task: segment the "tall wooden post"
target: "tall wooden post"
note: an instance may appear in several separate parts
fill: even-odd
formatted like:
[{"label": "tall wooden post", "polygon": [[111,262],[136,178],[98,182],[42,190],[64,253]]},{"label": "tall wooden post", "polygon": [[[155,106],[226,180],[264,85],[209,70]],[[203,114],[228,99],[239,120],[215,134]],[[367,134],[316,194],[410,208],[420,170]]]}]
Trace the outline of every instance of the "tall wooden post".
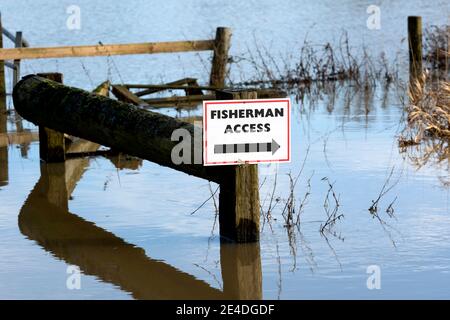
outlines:
[{"label": "tall wooden post", "polygon": [[408,34],[409,52],[410,74],[410,80],[414,81],[421,79],[423,70],[422,65],[422,18],[418,16],[408,16]]},{"label": "tall wooden post", "polygon": [[[258,165],[241,164],[243,165],[234,166],[232,172],[226,176],[224,181],[220,184],[219,207],[219,212],[220,234],[222,239],[240,242],[253,242],[259,240],[259,227],[260,213],[259,192]],[[219,100],[246,99],[256,99],[258,94],[254,91],[242,91],[238,92],[226,91],[216,93]]]},{"label": "tall wooden post", "polygon": [[[5,68],[4,61],[0,59],[0,113],[1,113],[7,109],[3,110],[2,106],[6,106],[6,95],[5,74]],[[3,49],[3,31],[1,17],[1,12],[0,14],[0,50]],[[2,101],[4,102],[2,105]]]},{"label": "tall wooden post", "polygon": [[230,48],[231,38],[232,33],[230,28],[220,27],[216,31],[216,35],[214,49],[214,53],[212,62],[212,66],[210,78],[210,85],[217,87],[225,87],[225,78],[227,73],[228,53]]},{"label": "tall wooden post", "polygon": [[[42,126],[39,126],[39,139],[40,143],[39,145],[40,157],[43,161],[48,162],[65,162],[65,144],[64,133],[56,131],[52,129],[46,128]],[[49,79],[56,82],[63,83],[63,75],[60,73],[41,73],[37,75]]]},{"label": "tall wooden post", "polygon": [[[13,86],[15,86],[18,82],[20,79],[20,60],[14,60],[14,64],[13,81]],[[16,33],[15,40],[15,47],[17,48],[21,48],[22,46],[22,33],[21,31],[17,31]]]}]

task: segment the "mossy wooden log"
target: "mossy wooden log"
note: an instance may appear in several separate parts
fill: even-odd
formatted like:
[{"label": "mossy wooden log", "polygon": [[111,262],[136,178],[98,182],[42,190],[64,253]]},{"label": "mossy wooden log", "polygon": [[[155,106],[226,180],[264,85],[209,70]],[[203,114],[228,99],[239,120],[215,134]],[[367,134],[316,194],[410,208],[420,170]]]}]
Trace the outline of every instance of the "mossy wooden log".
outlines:
[{"label": "mossy wooden log", "polygon": [[191,163],[175,164],[171,157],[172,149],[180,142],[171,140],[173,131],[177,129],[186,129],[194,138],[194,125],[180,121],[168,116],[142,109],[132,105],[93,94],[77,88],[69,87],[35,75],[30,75],[23,78],[15,87],[13,91],[13,99],[16,110],[26,119],[36,124],[92,141],[147,160],[202,178],[219,183],[223,180],[233,168],[228,166],[220,167],[205,167],[201,164],[194,164],[194,151],[192,146]]}]

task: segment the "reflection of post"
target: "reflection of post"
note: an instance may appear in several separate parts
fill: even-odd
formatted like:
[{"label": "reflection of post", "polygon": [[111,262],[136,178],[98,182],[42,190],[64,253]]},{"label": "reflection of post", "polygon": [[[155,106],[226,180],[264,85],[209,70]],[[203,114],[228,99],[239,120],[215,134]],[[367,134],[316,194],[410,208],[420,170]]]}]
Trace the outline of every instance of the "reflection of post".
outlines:
[{"label": "reflection of post", "polygon": [[259,243],[231,244],[232,243],[221,243],[220,253],[222,273],[224,294],[227,299],[250,299],[255,300],[262,299],[262,276],[261,265],[260,248]]},{"label": "reflection of post", "polygon": [[[6,99],[6,91],[5,74],[4,69],[5,71],[4,61],[0,59],[0,114],[2,111],[2,102],[6,105],[5,101]],[[0,14],[0,49],[3,49],[3,31],[1,17],[1,12]]]},{"label": "reflection of post", "polygon": [[41,163],[41,177],[48,177],[48,179],[43,179],[40,191],[46,198],[49,203],[61,209],[68,210],[68,197],[66,183],[66,165],[63,163],[59,163],[51,164]]},{"label": "reflection of post", "polygon": [[[9,179],[8,174],[8,145],[0,147],[0,186],[3,186],[7,184]],[[4,99],[0,98],[0,133],[7,133],[7,122],[6,105]],[[1,37],[1,24],[0,26],[0,39]],[[1,77],[1,71],[0,74]]]}]

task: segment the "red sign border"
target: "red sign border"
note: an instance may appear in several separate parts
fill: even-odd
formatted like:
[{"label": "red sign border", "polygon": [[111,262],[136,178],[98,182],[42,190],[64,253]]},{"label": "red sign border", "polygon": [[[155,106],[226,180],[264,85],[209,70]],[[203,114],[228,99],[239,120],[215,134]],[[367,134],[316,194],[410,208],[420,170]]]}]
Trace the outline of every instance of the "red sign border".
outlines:
[{"label": "red sign border", "polygon": [[[251,164],[264,163],[275,162],[277,163],[290,162],[291,156],[291,137],[290,118],[291,104],[289,98],[285,98],[283,99],[259,99],[237,100],[206,101],[203,102],[203,123],[204,121],[203,130],[203,166],[212,165],[228,165]],[[246,161],[242,162],[236,161],[208,162],[207,159],[207,141],[206,137],[207,127],[207,109],[208,105],[225,104],[236,104],[240,103],[244,104],[249,103],[256,103],[265,102],[287,102],[288,116],[287,115],[288,145],[288,156],[286,159],[266,160]]]}]

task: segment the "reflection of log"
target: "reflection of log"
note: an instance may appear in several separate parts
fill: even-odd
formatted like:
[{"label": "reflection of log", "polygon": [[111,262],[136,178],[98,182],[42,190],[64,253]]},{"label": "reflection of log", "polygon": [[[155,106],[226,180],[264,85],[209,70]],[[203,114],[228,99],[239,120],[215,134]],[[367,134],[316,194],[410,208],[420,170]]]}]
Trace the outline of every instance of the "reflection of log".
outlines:
[{"label": "reflection of log", "polygon": [[255,300],[262,299],[262,277],[260,251],[259,243],[231,244],[221,243],[220,254],[224,294],[231,299],[236,299]]},{"label": "reflection of log", "polygon": [[138,158],[123,154],[117,154],[119,155],[110,156],[106,156],[113,164],[117,169],[121,170],[126,169],[135,170],[139,169],[142,165],[143,160]]},{"label": "reflection of log", "polygon": [[[41,178],[27,199],[19,215],[19,227],[22,233],[37,243],[57,257],[64,260],[68,263],[78,265],[85,274],[97,276],[104,281],[114,284],[131,293],[135,298],[146,299],[213,299],[224,298],[223,294],[218,290],[211,287],[207,284],[165,263],[147,257],[144,250],[126,242],[122,239],[67,211],[67,201],[59,190],[72,190],[80,177],[87,163],[87,159],[77,159],[55,164],[42,164]],[[68,174],[69,168],[73,172],[77,174]],[[58,205],[56,199],[60,201]]]},{"label": "reflection of log", "polygon": [[8,147],[4,146],[6,147],[0,147],[0,187],[8,184],[9,177],[8,170]]},{"label": "reflection of log", "polygon": [[[35,76],[26,76],[15,87],[13,92],[14,104],[19,113],[31,122],[95,142],[138,157],[202,178],[218,182],[231,170],[227,167],[205,167],[200,164],[175,164],[172,160],[172,150],[180,142],[170,140],[175,129],[185,129],[194,138],[194,127],[190,124],[179,121],[164,115],[144,110],[134,106],[110,99],[92,94],[76,88],[69,87]],[[191,163],[199,160],[194,157],[199,152],[191,152]]]}]

